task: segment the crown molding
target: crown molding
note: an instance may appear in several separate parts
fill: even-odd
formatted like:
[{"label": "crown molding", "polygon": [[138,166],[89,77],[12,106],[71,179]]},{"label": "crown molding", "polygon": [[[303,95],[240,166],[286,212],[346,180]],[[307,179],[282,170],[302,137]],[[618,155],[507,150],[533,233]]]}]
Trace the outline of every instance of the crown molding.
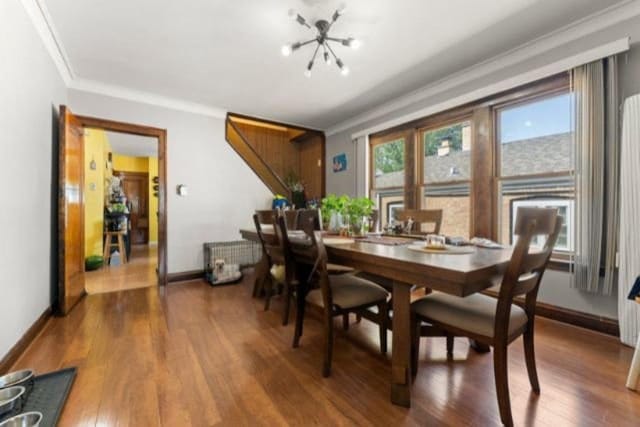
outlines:
[{"label": "crown molding", "polygon": [[53,61],[64,83],[68,86],[73,79],[75,75],[72,68],[65,51],[54,28],[51,23],[51,18],[45,5],[41,0],[20,0],[43,43],[45,48]]},{"label": "crown molding", "polygon": [[68,85],[69,89],[101,95],[150,105],[160,107],[221,119],[226,118],[226,110],[202,104],[156,94],[152,93],[104,83],[98,81],[75,78]]},{"label": "crown molding", "polygon": [[59,73],[67,88],[107,96],[118,98],[150,105],[196,114],[217,118],[226,118],[226,110],[185,100],[165,96],[101,82],[79,78],[74,72],[67,55],[53,24],[52,20],[43,0],[20,0],[23,6],[36,29],[46,49],[53,61]]},{"label": "crown molding", "polygon": [[522,62],[527,59],[547,52],[636,16],[640,15],[640,0],[628,0],[627,1],[602,10],[598,12],[487,60],[474,65],[416,90],[395,98],[379,106],[329,127],[325,134],[329,136],[356,127],[368,121],[378,118],[456,87],[491,74],[505,68]]}]

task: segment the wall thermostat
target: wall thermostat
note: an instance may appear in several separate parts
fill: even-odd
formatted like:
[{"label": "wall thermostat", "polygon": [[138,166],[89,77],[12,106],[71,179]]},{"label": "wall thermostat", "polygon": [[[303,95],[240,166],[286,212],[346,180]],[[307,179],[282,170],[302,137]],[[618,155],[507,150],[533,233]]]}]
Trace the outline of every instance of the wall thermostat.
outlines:
[{"label": "wall thermostat", "polygon": [[188,189],[187,185],[181,184],[176,187],[177,196],[178,195],[183,197],[188,195]]}]

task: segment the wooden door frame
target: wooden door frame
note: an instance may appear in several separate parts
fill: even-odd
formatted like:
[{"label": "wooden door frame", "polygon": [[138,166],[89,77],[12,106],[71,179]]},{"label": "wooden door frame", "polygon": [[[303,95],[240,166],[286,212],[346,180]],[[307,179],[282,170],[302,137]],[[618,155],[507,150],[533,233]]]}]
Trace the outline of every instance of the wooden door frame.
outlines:
[{"label": "wooden door frame", "polygon": [[167,158],[166,146],[167,142],[167,131],[164,129],[141,125],[86,116],[76,115],[76,117],[84,128],[91,128],[114,132],[132,134],[142,136],[158,138],[158,176],[159,180],[158,201],[158,280],[159,286],[165,286],[167,283],[167,190],[166,182]]}]

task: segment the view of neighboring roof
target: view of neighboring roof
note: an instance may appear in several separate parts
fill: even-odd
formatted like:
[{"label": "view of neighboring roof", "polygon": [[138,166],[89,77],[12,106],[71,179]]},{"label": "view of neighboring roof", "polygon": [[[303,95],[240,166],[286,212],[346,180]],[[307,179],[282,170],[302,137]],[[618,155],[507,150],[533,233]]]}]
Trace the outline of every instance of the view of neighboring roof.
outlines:
[{"label": "view of neighboring roof", "polygon": [[[562,133],[523,140],[514,141],[502,144],[501,153],[503,169],[500,175],[507,176],[522,174],[533,174],[554,171],[573,170],[572,133]],[[445,156],[427,156],[424,163],[424,175],[427,183],[445,182],[455,180],[470,180],[471,151],[453,151]],[[385,174],[376,173],[376,187],[403,187],[404,175],[402,171]]]}]

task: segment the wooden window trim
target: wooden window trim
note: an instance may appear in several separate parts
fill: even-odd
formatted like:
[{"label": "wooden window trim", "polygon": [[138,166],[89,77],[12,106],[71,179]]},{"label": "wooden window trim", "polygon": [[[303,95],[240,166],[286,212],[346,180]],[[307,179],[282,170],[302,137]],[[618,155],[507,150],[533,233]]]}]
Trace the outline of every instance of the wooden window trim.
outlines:
[{"label": "wooden window trim", "polygon": [[[470,236],[479,235],[497,239],[498,192],[500,183],[506,179],[526,179],[526,176],[503,177],[499,176],[498,138],[496,126],[496,111],[502,108],[528,102],[541,97],[554,95],[570,89],[569,73],[562,73],[438,113],[424,117],[369,135],[370,149],[369,156],[370,174],[369,195],[376,191],[385,191],[393,188],[374,188],[373,147],[378,144],[391,141],[399,137],[405,136],[405,206],[422,206],[422,193],[427,184],[424,183],[422,135],[425,131],[432,130],[459,122],[470,121],[472,136],[470,181]],[[461,184],[465,181],[456,181],[449,184]],[[531,176],[544,177],[536,174]],[[478,167],[481,162],[483,167]]]},{"label": "wooden window trim", "polygon": [[383,191],[395,189],[404,190],[406,186],[382,187],[375,187],[375,181],[374,152],[377,146],[392,142],[396,140],[403,139],[404,143],[404,167],[405,165],[404,174],[405,182],[406,184],[408,152],[408,139],[409,133],[405,130],[403,131],[389,133],[382,136],[371,136],[369,139],[369,195],[371,196],[374,191]]}]

